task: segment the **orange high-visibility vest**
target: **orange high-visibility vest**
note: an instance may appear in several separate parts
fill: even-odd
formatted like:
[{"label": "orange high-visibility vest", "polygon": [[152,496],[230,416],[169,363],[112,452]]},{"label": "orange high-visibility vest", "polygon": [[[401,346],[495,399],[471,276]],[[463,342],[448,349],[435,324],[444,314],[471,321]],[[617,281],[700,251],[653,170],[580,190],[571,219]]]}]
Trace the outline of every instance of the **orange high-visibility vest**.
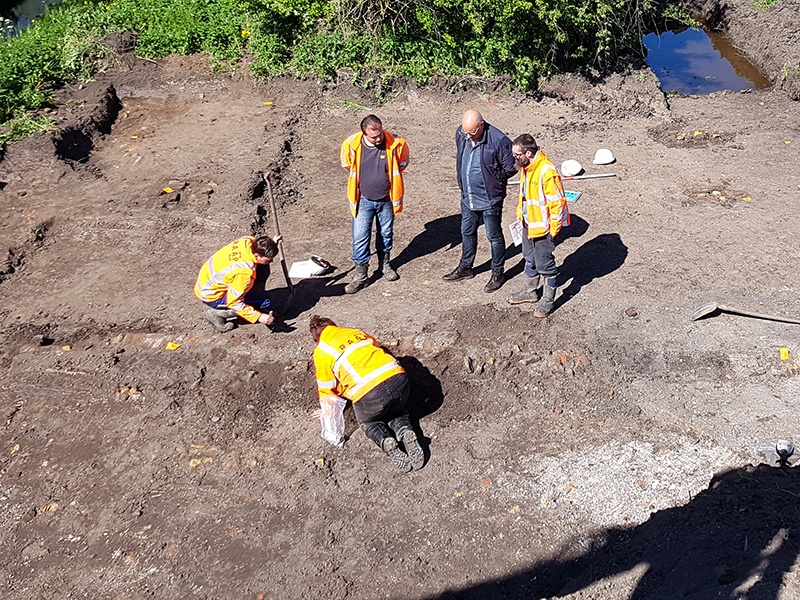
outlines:
[{"label": "orange high-visibility vest", "polygon": [[[398,214],[402,212],[404,191],[402,173],[408,165],[409,159],[409,151],[408,146],[404,139],[384,130],[386,147],[388,176],[390,185],[389,197],[392,203],[393,213]],[[360,176],[363,132],[359,131],[346,139],[341,146],[340,157],[342,167],[349,171],[347,194],[350,205],[351,214],[354,218],[357,213],[358,203],[360,199]]]},{"label": "orange high-visibility vest", "polygon": [[251,323],[256,323],[263,313],[244,303],[243,297],[253,286],[256,275],[256,260],[251,248],[256,237],[249,236],[238,239],[219,250],[205,262],[200,271],[194,289],[196,296],[203,302],[213,302],[225,297],[227,308],[235,311],[238,316]]},{"label": "orange high-visibility vest", "polygon": [[379,347],[375,338],[357,329],[345,328],[329,325],[321,333],[319,342],[313,354],[320,401],[332,401],[331,396],[345,397],[355,403],[379,384],[393,376],[405,372],[395,358]]},{"label": "orange high-visibility vest", "polygon": [[540,148],[530,163],[522,169],[520,180],[520,189],[517,216],[527,227],[527,235],[529,239],[544,237],[548,232],[554,238],[563,226],[568,226],[570,221],[567,203],[561,179],[554,165]]}]

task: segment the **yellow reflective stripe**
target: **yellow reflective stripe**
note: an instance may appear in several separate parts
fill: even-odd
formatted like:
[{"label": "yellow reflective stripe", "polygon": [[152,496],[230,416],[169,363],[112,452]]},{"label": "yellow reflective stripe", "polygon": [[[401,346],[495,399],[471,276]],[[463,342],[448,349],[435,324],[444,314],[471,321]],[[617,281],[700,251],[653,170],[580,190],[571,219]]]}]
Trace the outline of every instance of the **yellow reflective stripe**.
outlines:
[{"label": "yellow reflective stripe", "polygon": [[327,343],[321,340],[320,340],[318,344],[319,349],[326,353],[334,359],[334,361],[338,359],[340,353],[335,349]]},{"label": "yellow reflective stripe", "polygon": [[213,277],[216,273],[216,271],[213,265],[214,260],[214,256],[213,256],[208,259],[206,265],[210,274],[210,277]]},{"label": "yellow reflective stripe", "polygon": [[[240,262],[236,263],[232,263],[219,272],[213,272],[209,278],[199,286],[199,288],[203,296],[213,291],[214,286],[227,286],[224,279],[228,274],[235,270],[240,269],[252,271],[253,267],[252,264],[244,262]],[[238,297],[244,294],[245,290],[232,290],[228,290],[234,292],[234,296]]]},{"label": "yellow reflective stripe", "polygon": [[356,396],[358,395],[359,390],[372,381],[387,372],[400,366],[396,361],[392,361],[379,368],[374,370],[361,380],[358,385],[354,386],[350,391],[351,395]]},{"label": "yellow reflective stripe", "polygon": [[358,385],[364,380],[352,364],[348,361],[347,357],[355,350],[372,344],[372,340],[368,339],[351,345],[346,348],[336,360],[334,363],[333,368],[335,375],[340,368],[344,368],[347,372]]}]

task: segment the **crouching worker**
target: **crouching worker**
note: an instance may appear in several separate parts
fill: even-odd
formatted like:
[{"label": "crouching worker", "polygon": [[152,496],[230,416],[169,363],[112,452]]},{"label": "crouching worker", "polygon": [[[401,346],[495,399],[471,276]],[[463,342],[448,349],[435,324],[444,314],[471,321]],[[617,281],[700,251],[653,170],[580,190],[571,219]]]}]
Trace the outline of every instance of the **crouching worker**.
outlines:
[{"label": "crouching worker", "polygon": [[[322,415],[329,414],[332,408],[340,411],[343,407],[342,398],[352,401],[355,415],[365,435],[376,443],[398,469],[405,471],[422,468],[424,461],[424,454],[412,427],[406,407],[410,390],[409,380],[404,370],[393,356],[383,350],[372,336],[356,329],[339,327],[330,319],[314,315],[310,321],[310,332],[317,345],[313,354]],[[322,436],[337,444],[327,436]]]},{"label": "crouching worker", "polygon": [[235,319],[240,318],[249,323],[262,323],[271,326],[274,322],[274,317],[269,309],[270,301],[264,288],[270,271],[269,266],[273,261],[278,252],[277,243],[281,241],[281,235],[274,238],[248,236],[236,240],[219,250],[205,262],[200,271],[194,289],[196,296],[209,308],[204,316],[220,333],[229,331],[236,327]]}]

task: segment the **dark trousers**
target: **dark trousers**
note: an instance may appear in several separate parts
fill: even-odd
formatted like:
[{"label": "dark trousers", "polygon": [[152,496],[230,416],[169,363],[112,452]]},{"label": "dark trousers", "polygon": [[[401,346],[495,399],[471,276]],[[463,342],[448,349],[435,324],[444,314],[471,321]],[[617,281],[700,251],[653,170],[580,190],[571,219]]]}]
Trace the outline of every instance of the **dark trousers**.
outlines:
[{"label": "dark trousers", "polygon": [[522,253],[525,260],[525,274],[530,277],[534,277],[540,275],[546,278],[556,277],[557,273],[556,263],[553,253],[555,249],[555,243],[553,238],[548,234],[542,237],[532,239],[527,237],[526,231],[523,231],[522,246]]},{"label": "dark trousers", "polygon": [[465,269],[472,268],[477,252],[477,231],[480,224],[484,224],[487,238],[491,246],[491,268],[493,272],[504,272],[505,242],[502,226],[502,202],[482,211],[473,211],[462,201],[461,206],[462,217],[461,224],[462,246],[462,257],[460,263],[460,267]]},{"label": "dark trousers", "polygon": [[361,428],[367,437],[381,447],[384,439],[393,435],[399,439],[406,430],[412,429],[409,416],[406,407],[410,391],[410,381],[404,372],[391,377],[371,390],[358,401],[353,403],[353,410]]}]

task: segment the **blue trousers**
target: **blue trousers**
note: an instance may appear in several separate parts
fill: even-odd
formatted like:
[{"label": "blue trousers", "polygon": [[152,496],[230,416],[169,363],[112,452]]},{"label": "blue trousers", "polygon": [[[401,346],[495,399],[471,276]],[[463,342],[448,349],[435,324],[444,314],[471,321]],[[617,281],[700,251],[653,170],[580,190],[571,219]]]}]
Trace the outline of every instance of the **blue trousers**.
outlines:
[{"label": "blue trousers", "polygon": [[462,255],[460,263],[460,267],[464,269],[472,268],[477,252],[477,231],[481,223],[484,223],[486,235],[491,245],[491,271],[500,273],[504,272],[505,250],[505,241],[502,226],[502,202],[482,211],[473,211],[462,201],[461,206],[462,217],[461,224],[462,246]]},{"label": "blue trousers", "polygon": [[375,248],[378,253],[390,252],[392,248],[394,215],[391,201],[381,201],[377,202],[367,199],[362,196],[359,202],[356,216],[352,221],[352,259],[355,264],[368,264],[370,256],[370,238],[373,221],[376,221]]}]

